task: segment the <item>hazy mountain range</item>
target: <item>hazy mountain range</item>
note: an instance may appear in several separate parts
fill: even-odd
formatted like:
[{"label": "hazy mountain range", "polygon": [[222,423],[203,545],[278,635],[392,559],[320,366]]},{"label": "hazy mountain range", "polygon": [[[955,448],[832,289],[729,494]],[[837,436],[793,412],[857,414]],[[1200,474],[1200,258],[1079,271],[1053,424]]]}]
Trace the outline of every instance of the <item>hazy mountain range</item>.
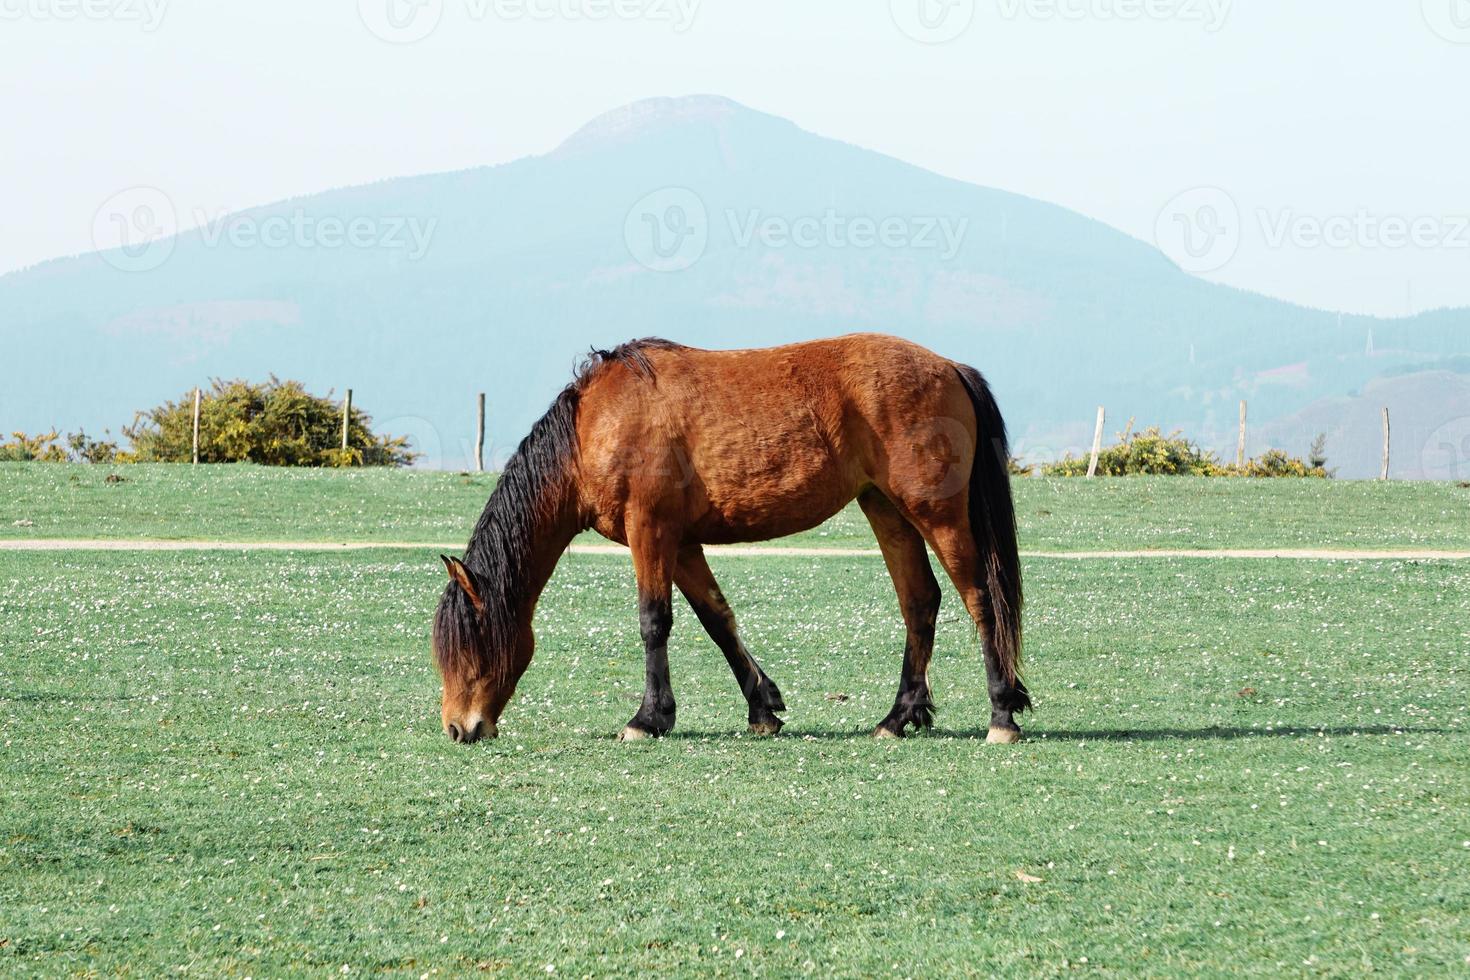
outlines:
[{"label": "hazy mountain range", "polygon": [[[410,434],[431,465],[466,466],[476,391],[488,391],[493,454],[504,456],[545,407],[582,352],[637,336],[660,335],[698,346],[752,346],[867,329],[901,334],[977,366],[992,379],[1020,450],[1048,456],[1088,443],[1096,405],[1108,406],[1111,432],[1127,421],[1181,428],[1208,446],[1233,449],[1238,399],[1250,399],[1252,453],[1273,444],[1301,454],[1317,431],[1328,432],[1328,455],[1343,477],[1377,473],[1382,405],[1394,411],[1396,477],[1470,475],[1470,309],[1388,320],[1312,310],[1204,281],[1181,271],[1154,247],[1064,208],[939,176],[716,97],[638,102],[596,119],[549,154],[462,172],[400,178],[267,205],[168,239],[133,238],[134,248],[56,260],[0,278],[0,428],[117,430],[138,409],[175,397],[212,376],[296,377],[318,390],[351,388],[384,429]],[[169,227],[163,195],[140,189],[119,196],[108,219],[143,229]]]}]

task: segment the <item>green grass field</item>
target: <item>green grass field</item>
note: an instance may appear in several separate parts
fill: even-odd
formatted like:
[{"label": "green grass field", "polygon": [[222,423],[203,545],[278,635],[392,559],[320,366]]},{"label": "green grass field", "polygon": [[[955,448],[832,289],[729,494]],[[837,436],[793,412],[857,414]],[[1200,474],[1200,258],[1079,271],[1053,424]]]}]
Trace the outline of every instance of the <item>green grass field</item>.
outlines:
[{"label": "green grass field", "polygon": [[[339,541],[453,543],[465,541],[493,485],[493,477],[434,472],[285,470],[246,466],[126,466],[117,468],[0,463],[0,538],[132,538],[326,542]],[[1164,478],[1018,480],[1015,484],[1023,547],[1036,550],[1287,548],[1470,548],[1470,490],[1448,483],[1389,483],[1301,480],[1256,480]],[[871,531],[854,506],[819,529],[784,540],[790,544],[872,548]],[[124,482],[107,483],[110,473]]]},{"label": "green grass field", "polygon": [[[426,633],[444,575],[432,548],[341,553],[0,553],[0,975],[383,973],[407,975],[868,974],[1463,975],[1470,966],[1470,618],[1470,561],[1027,560],[1028,680],[1037,699],[1022,746],[988,746],[984,669],[953,595],[946,595],[932,680],[940,710],[934,732],[893,744],[868,737],[896,690],[902,634],[890,585],[876,557],[713,558],[751,647],[786,695],[788,728],[774,741],[744,736],[744,705],[722,659],[680,603],[671,655],[680,719],[674,735],[654,743],[615,743],[641,692],[642,660],[630,566],[621,555],[568,555],[538,612],[539,652],[493,742],[456,747],[442,735]],[[86,467],[0,467],[4,535],[452,541],[465,537],[489,483],[451,475],[126,467],[121,485]],[[1293,546],[1465,546],[1467,491],[1445,486],[1124,480],[1022,483],[1018,493],[1030,548],[1209,547]],[[807,543],[870,544],[862,521],[841,518]]]}]

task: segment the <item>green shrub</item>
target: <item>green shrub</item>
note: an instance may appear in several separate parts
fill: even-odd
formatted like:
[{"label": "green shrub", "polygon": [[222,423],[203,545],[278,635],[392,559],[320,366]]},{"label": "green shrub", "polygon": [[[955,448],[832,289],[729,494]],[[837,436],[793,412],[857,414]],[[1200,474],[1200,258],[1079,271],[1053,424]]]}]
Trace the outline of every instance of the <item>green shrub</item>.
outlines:
[{"label": "green shrub", "polygon": [[[1125,432],[1116,444],[1103,448],[1098,457],[1097,476],[1164,475],[1271,478],[1284,477],[1328,477],[1323,449],[1326,440],[1321,437],[1314,443],[1312,460],[1304,461],[1275,449],[1247,462],[1243,467],[1221,463],[1214,453],[1201,449],[1176,431],[1165,436],[1158,427],[1151,427],[1140,433]],[[1070,477],[1086,475],[1090,459],[1069,456],[1057,462],[1041,465],[1044,475]]]},{"label": "green shrub", "polygon": [[12,440],[0,445],[0,462],[80,462],[105,465],[120,461],[117,443],[108,440],[90,438],[84,431],[68,434],[66,438],[66,448],[58,444],[59,432],[54,429],[48,433],[31,436],[21,432],[14,432]]},{"label": "green shrub", "polygon": [[1328,474],[1320,468],[1315,469],[1299,458],[1289,456],[1281,450],[1271,449],[1258,458],[1247,461],[1243,471],[1231,466],[1231,475],[1266,478],[1305,477],[1324,477]]},{"label": "green shrub", "polygon": [[[200,462],[247,462],[275,466],[406,466],[416,458],[406,438],[375,434],[370,430],[371,417],[354,406],[349,421],[347,450],[341,448],[341,404],[310,394],[299,381],[279,381],[274,375],[265,384],[215,380],[202,399],[200,429]],[[193,392],[188,392],[180,399],[139,414],[132,426],[123,429],[133,448],[121,458],[141,462],[188,462],[192,460],[193,431]]]},{"label": "green shrub", "polygon": [[[1213,454],[1200,449],[1176,432],[1165,436],[1157,426],[1136,434],[1125,434],[1118,443],[1104,448],[1099,454],[1097,474],[1104,476],[1145,475],[1216,475],[1219,464]],[[1086,476],[1089,459],[1069,456],[1060,461],[1042,466],[1044,474],[1054,476]]]},{"label": "green shrub", "polygon": [[0,445],[0,462],[66,462],[68,458],[66,451],[55,442],[59,439],[59,432],[54,429],[49,433],[30,436],[18,431],[12,433],[12,440]]}]

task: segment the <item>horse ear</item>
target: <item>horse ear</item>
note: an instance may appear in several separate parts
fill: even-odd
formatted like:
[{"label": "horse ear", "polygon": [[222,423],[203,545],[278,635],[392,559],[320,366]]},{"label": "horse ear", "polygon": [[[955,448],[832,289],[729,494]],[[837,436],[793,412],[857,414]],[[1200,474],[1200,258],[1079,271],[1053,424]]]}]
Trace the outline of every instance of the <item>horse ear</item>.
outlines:
[{"label": "horse ear", "polygon": [[440,558],[444,562],[451,581],[455,582],[468,596],[477,611],[483,611],[483,604],[471,574],[460,560],[441,554]]}]

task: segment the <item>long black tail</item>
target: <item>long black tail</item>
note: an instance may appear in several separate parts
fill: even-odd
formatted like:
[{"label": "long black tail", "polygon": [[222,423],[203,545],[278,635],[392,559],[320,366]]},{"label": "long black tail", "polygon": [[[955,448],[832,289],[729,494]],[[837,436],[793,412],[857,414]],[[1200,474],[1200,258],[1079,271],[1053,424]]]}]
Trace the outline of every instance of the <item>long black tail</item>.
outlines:
[{"label": "long black tail", "polygon": [[1019,681],[1021,655],[1023,590],[1014,508],[1009,477],[1009,451],[1004,421],[985,379],[975,368],[956,364],[956,370],[970,396],[977,419],[977,442],[969,488],[968,506],[971,529],[981,560],[985,581],[981,584],[986,594],[990,624],[990,641],[1007,683],[1016,688],[1022,710],[1028,700]]}]

